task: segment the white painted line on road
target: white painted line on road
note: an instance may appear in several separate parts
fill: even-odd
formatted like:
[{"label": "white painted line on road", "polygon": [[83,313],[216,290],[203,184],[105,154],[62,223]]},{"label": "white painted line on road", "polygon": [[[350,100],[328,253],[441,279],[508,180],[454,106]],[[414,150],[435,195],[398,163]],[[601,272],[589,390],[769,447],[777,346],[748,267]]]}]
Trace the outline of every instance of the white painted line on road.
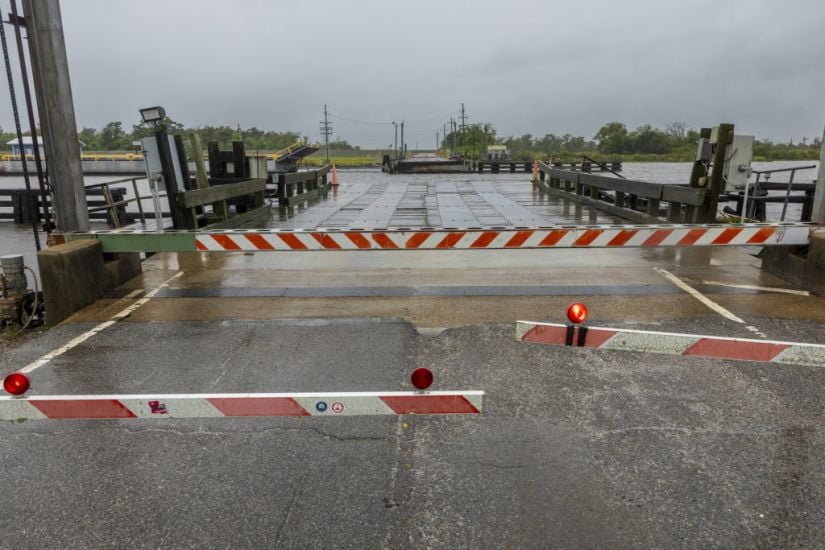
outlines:
[{"label": "white painted line on road", "polygon": [[768,338],[768,336],[757,328],[750,325],[747,325],[745,321],[730,311],[719,304],[711,300],[679,278],[666,270],[658,267],[654,267],[655,271],[670,281],[676,286],[683,290],[712,310],[724,317],[732,321],[745,325],[748,330],[763,338]]},{"label": "white painted line on road", "polygon": [[803,296],[810,296],[810,293],[807,291],[774,287],[767,287],[755,285],[737,284],[726,283],[715,281],[705,281],[703,280],[701,284],[711,286],[720,286],[743,289],[750,290],[755,290],[767,292],[779,293]]},{"label": "white painted line on road", "polygon": [[[183,275],[182,270],[155,289],[151,290],[142,298],[114,315],[108,320],[99,324],[88,331],[74,338],[64,345],[46,354],[22,368],[18,371],[25,374],[30,373],[48,363],[55,358],[65,353],[99,333],[132,314],[133,312],[147,303],[159,292],[163,289],[169,286],[172,281]],[[144,291],[142,290],[130,292],[130,295],[135,294]]]},{"label": "white painted line on road", "polygon": [[135,298],[142,293],[146,289],[135,289],[127,295],[124,299],[133,299]]}]

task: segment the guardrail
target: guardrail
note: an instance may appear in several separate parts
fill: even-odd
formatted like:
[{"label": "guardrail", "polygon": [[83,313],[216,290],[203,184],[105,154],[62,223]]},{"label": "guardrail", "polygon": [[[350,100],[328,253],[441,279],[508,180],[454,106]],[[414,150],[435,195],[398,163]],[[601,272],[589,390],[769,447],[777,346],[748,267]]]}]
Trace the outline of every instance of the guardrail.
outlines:
[{"label": "guardrail", "polygon": [[280,206],[290,207],[313,198],[326,195],[330,186],[327,177],[331,167],[327,165],[320,169],[301,172],[278,174],[277,187],[274,195],[278,200]]},{"label": "guardrail", "polygon": [[[211,226],[224,225],[233,219],[239,223],[241,214],[246,219],[257,216],[265,205],[266,180],[261,178],[210,186],[205,188],[183,191],[176,194],[176,203],[181,215],[184,225],[189,229],[196,229],[199,225],[198,216],[204,206],[212,205],[212,219],[206,218]],[[252,209],[232,217],[229,208],[229,201],[248,195],[252,196],[251,204],[247,205]]]},{"label": "guardrail", "polygon": [[[603,176],[554,168],[543,162],[539,162],[539,178],[534,182],[540,191],[551,193],[575,200],[617,216],[641,223],[658,223],[663,218],[674,223],[696,223],[705,200],[705,189],[673,184],[662,184]],[[669,204],[663,216],[661,208],[661,202]]]},{"label": "guardrail", "polygon": [[[755,182],[746,186],[745,191],[735,194],[728,194],[719,198],[736,202],[735,214],[741,218],[744,209],[744,219],[766,220],[766,203],[783,203],[780,221],[785,221],[789,204],[801,204],[802,208],[799,220],[805,222],[811,220],[813,209],[813,202],[815,191],[815,183],[799,183],[794,181],[797,171],[817,168],[817,164],[803,166],[769,170],[754,170],[753,174],[757,175]],[[789,178],[787,182],[775,182],[769,181],[772,175],[779,173],[789,173]],[[768,191],[786,191],[784,196],[769,196]],[[791,195],[795,190],[805,193],[800,195]]]},{"label": "guardrail", "polygon": [[[118,209],[122,209],[124,213],[127,205],[134,202],[137,204],[138,212],[138,219],[143,223],[147,222],[145,216],[141,200],[151,199],[151,196],[141,196],[138,187],[137,180],[146,178],[132,177],[85,186],[87,190],[100,188],[107,204],[100,206],[93,206],[88,209],[90,213],[106,210],[109,221],[115,228],[120,227],[122,216],[118,214]],[[110,186],[130,182],[134,193],[134,198],[125,198],[125,194],[121,193],[119,197],[115,197]]]}]

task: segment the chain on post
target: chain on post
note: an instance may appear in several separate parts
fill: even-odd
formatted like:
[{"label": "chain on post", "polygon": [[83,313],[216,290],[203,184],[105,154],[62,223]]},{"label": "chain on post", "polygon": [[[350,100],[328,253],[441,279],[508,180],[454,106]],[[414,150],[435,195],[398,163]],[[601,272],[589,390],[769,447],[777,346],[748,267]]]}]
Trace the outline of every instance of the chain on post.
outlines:
[{"label": "chain on post", "polygon": [[[10,97],[17,136],[22,169],[23,171],[27,197],[31,198],[31,185],[29,177],[27,161],[24,147],[19,115],[17,104],[10,59],[5,31],[4,22],[0,18],[0,40],[2,47],[8,83]],[[30,214],[36,249],[38,251],[42,250],[37,226],[39,215],[35,203],[28,203],[35,206]]]}]

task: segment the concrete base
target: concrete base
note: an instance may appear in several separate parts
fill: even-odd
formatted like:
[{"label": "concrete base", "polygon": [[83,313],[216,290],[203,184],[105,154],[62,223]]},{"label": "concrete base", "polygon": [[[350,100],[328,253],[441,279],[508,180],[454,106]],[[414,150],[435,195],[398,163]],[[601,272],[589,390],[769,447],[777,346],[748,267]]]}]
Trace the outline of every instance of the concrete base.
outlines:
[{"label": "concrete base", "polygon": [[130,279],[141,274],[140,255],[136,253],[120,254],[103,254],[101,244],[97,240],[72,241],[45,249],[38,253],[38,261],[43,289],[47,323],[53,326]]},{"label": "concrete base", "polygon": [[813,293],[819,296],[825,296],[825,232],[819,232],[812,235],[810,247],[771,247],[764,250],[761,255],[763,269]]}]

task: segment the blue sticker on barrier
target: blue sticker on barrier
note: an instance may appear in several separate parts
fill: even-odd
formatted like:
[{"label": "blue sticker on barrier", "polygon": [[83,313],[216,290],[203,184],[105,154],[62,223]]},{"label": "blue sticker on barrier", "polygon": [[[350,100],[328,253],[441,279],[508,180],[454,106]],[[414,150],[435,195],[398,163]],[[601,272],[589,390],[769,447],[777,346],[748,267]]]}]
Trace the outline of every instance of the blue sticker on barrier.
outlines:
[{"label": "blue sticker on barrier", "polygon": [[324,412],[326,411],[328,407],[326,402],[324,401],[319,401],[316,405],[316,410],[319,412]]}]

